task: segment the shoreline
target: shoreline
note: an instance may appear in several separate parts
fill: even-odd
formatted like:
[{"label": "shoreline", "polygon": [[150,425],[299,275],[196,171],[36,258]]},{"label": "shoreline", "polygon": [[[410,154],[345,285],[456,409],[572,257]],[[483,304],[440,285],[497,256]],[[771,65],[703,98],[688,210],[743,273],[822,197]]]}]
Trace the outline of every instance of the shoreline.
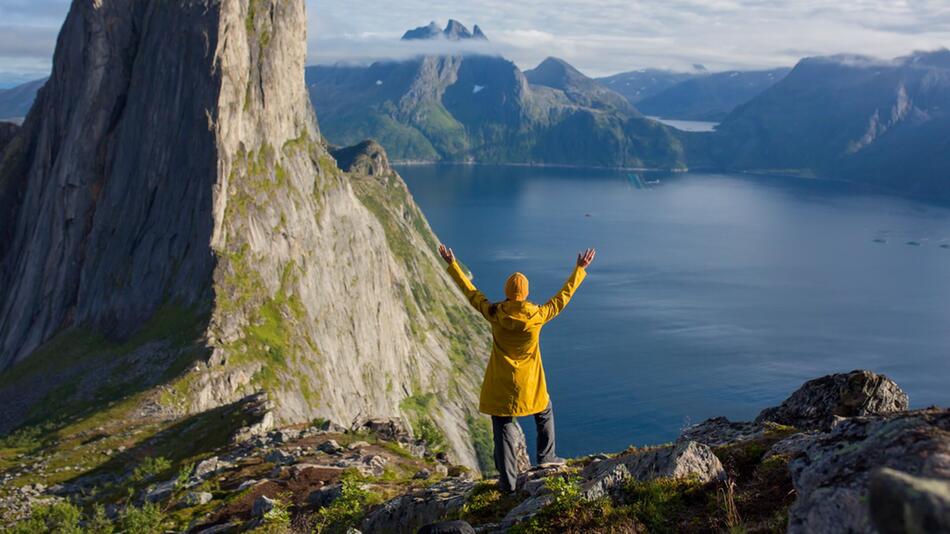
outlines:
[{"label": "shoreline", "polygon": [[506,162],[495,163],[474,161],[394,160],[389,163],[394,167],[402,166],[407,167],[436,166],[442,165],[451,166],[485,166],[527,168],[554,168],[584,170],[646,172],[665,172],[683,174],[706,172],[711,173],[729,173],[754,177],[781,178],[812,182],[823,182],[843,184],[863,188],[867,193],[899,198],[941,208],[950,208],[950,202],[943,202],[923,197],[912,195],[889,189],[873,184],[844,179],[818,175],[809,169],[798,172],[794,169],[733,169],[712,167],[666,168],[581,165],[546,163],[528,163]]}]

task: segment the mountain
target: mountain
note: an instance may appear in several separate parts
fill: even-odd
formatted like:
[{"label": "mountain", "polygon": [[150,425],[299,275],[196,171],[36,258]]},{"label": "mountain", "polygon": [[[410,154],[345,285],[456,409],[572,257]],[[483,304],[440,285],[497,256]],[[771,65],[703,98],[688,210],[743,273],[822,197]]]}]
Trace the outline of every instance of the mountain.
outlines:
[{"label": "mountain", "polygon": [[719,126],[715,135],[709,138],[689,137],[692,162],[699,165],[706,152],[712,165],[733,169],[768,170],[846,179],[932,200],[950,200],[950,51],[945,49],[932,52],[920,52],[890,61],[858,56],[835,56],[802,59],[785,78],[727,116]]},{"label": "mountain", "polygon": [[548,57],[534,69],[523,72],[530,85],[543,86],[561,91],[575,104],[582,107],[597,109],[607,109],[614,110],[629,116],[639,116],[639,112],[620,95],[586,76],[565,61],[557,58]]},{"label": "mountain", "polygon": [[478,25],[475,25],[471,33],[463,24],[451,18],[444,29],[440,29],[437,23],[433,21],[428,25],[409,30],[402,36],[401,40],[425,40],[443,38],[450,41],[471,40],[469,39],[483,40],[487,41],[487,37]]},{"label": "mountain", "polygon": [[658,69],[641,69],[641,70],[626,72],[606,77],[597,78],[596,81],[625,97],[632,104],[637,105],[640,101],[663,91],[679,83],[697,76],[699,73],[687,73]]},{"label": "mountain", "polygon": [[320,66],[308,68],[307,81],[314,106],[320,113],[323,131],[333,143],[349,145],[369,137],[378,140],[396,160],[449,161],[475,161],[499,163],[535,163],[607,166],[681,168],[684,164],[681,145],[674,130],[644,118],[618,94],[607,90],[563,61],[551,58],[525,74],[511,62],[500,57],[468,55],[464,56],[427,56],[400,62],[378,62],[368,66]]},{"label": "mountain", "polygon": [[[58,37],[51,77],[3,155],[0,179],[0,434],[54,442],[59,430],[109,425],[135,455],[95,455],[82,460],[89,470],[106,462],[120,473],[153,454],[162,436],[176,436],[162,455],[175,462],[217,446],[244,426],[244,435],[263,432],[273,425],[328,420],[348,428],[379,417],[408,422],[417,437],[471,468],[479,465],[472,436],[486,434],[485,420],[474,411],[488,332],[453,286],[434,250],[438,242],[399,176],[386,166],[366,175],[364,166],[338,167],[318,129],[304,81],[306,18],[304,0],[165,1],[119,0],[93,3],[75,0]],[[253,414],[238,410],[251,395],[267,398]],[[372,145],[351,161],[386,161]]]},{"label": "mountain", "polygon": [[9,120],[22,120],[26,115],[35,100],[36,94],[39,90],[46,83],[47,79],[43,79],[31,81],[9,89],[0,90],[0,121]]},{"label": "mountain", "polygon": [[782,68],[762,71],[730,71],[691,77],[663,90],[639,100],[636,106],[646,115],[666,118],[688,120],[719,121],[735,108],[751,99],[786,76],[790,69]]}]

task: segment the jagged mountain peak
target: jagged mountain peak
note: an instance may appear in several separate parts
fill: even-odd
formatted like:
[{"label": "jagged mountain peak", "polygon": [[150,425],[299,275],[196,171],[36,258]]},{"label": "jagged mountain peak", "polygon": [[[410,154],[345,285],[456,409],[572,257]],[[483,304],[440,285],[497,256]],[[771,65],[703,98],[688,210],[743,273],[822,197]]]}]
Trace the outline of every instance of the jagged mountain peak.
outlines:
[{"label": "jagged mountain peak", "polygon": [[415,28],[408,31],[402,36],[401,40],[425,40],[438,39],[442,38],[451,41],[474,40],[483,40],[488,41],[487,37],[479,26],[475,24],[473,32],[456,19],[450,19],[443,30],[441,29],[436,22],[432,22],[428,25]]},{"label": "jagged mountain peak", "polygon": [[454,40],[471,39],[473,36],[471,32],[461,23],[454,19],[450,19],[443,31],[445,37],[450,40]]},{"label": "jagged mountain peak", "polygon": [[486,36],[481,28],[480,28],[478,24],[474,25],[472,33],[473,33],[473,38],[478,39],[484,40],[488,40],[487,36]]},{"label": "jagged mountain peak", "polygon": [[404,40],[422,40],[436,38],[441,34],[441,28],[435,21],[431,21],[428,25],[418,27],[405,32],[401,39]]}]

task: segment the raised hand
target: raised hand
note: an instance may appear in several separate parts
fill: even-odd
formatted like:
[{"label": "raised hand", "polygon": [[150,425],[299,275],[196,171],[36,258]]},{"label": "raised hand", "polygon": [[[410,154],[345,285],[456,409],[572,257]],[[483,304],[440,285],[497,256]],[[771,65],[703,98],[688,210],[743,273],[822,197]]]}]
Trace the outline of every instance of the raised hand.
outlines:
[{"label": "raised hand", "polygon": [[455,260],[454,252],[451,248],[447,248],[444,244],[440,244],[439,248],[439,252],[441,256],[446,262],[448,264],[452,264]]},{"label": "raised hand", "polygon": [[578,254],[577,261],[577,267],[585,268],[589,266],[593,260],[596,254],[595,249],[591,248],[587,248],[584,252]]}]

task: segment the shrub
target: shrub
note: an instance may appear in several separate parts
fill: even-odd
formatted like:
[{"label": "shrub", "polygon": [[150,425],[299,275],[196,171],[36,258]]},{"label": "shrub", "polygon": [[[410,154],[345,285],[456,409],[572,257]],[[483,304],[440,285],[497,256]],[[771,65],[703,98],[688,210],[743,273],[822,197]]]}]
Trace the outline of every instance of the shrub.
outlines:
[{"label": "shrub", "polygon": [[344,532],[350,527],[355,526],[364,515],[364,509],[371,496],[369,492],[363,488],[358,474],[351,472],[346,472],[341,479],[342,486],[341,491],[341,496],[330,505],[321,509],[317,512],[313,527],[317,534]]},{"label": "shrub", "polygon": [[483,482],[474,488],[459,512],[458,517],[473,524],[494,523],[500,522],[508,512],[520,502],[521,498],[518,494],[503,495],[497,488],[496,484],[492,482]]},{"label": "shrub", "polygon": [[31,534],[43,532],[55,534],[82,534],[83,530],[80,526],[82,515],[81,511],[75,506],[65,501],[52,504],[38,506],[34,508],[29,518],[18,523],[11,528],[3,532],[7,534]]},{"label": "shrub", "polygon": [[152,503],[146,503],[140,509],[132,506],[127,507],[122,513],[119,519],[119,526],[121,531],[125,534],[153,534],[164,530],[163,526],[165,521],[165,516],[161,509],[156,505]]},{"label": "shrub", "polygon": [[115,527],[111,521],[106,515],[105,511],[102,505],[96,504],[93,509],[93,514],[86,524],[86,534],[113,534],[115,531]]},{"label": "shrub", "polygon": [[688,513],[688,499],[694,496],[700,496],[703,490],[703,484],[693,479],[660,478],[655,480],[645,481],[632,480],[625,486],[625,500],[630,503],[630,510],[633,516],[646,527],[649,532],[679,532],[679,523]]},{"label": "shrub", "polygon": [[132,483],[138,483],[150,480],[168,470],[171,469],[171,462],[167,459],[163,457],[148,457],[143,460],[141,464],[134,469],[131,477]]}]

